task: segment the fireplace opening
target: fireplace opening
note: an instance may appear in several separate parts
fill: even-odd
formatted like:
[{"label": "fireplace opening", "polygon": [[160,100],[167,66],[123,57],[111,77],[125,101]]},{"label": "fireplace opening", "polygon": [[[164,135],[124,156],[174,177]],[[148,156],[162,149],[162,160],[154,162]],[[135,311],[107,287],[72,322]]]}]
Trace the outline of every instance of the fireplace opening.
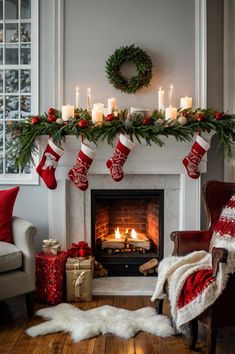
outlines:
[{"label": "fireplace opening", "polygon": [[164,238],[163,233],[164,227],[163,223],[164,217],[164,190],[91,190],[91,238],[93,254],[98,262],[100,262],[108,271],[108,275],[127,276],[134,275],[132,276],[142,275],[139,271],[140,266],[153,258],[157,258],[160,261],[163,257],[163,243]]}]

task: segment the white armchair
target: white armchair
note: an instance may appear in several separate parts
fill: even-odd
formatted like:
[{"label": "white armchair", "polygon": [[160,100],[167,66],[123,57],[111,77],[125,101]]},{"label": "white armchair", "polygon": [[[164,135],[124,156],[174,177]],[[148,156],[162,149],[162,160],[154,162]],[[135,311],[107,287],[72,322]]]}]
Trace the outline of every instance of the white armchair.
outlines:
[{"label": "white armchair", "polygon": [[12,228],[14,244],[3,242],[0,241],[0,301],[9,298],[24,294],[26,295],[27,312],[29,316],[33,316],[33,292],[35,288],[35,262],[34,239],[36,232],[36,228],[30,223],[18,217],[13,217],[12,222]]}]

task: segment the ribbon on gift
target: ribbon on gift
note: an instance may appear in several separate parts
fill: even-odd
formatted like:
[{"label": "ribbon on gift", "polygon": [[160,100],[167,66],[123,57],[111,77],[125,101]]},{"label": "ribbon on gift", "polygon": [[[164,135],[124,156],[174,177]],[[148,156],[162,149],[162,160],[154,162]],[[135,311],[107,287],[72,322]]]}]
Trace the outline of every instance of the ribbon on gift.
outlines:
[{"label": "ribbon on gift", "polygon": [[70,257],[83,257],[91,255],[92,252],[90,247],[89,247],[87,242],[83,241],[76,243],[72,243],[72,247],[71,248],[68,252]]},{"label": "ribbon on gift", "polygon": [[84,271],[80,273],[78,272],[74,272],[73,284],[75,288],[74,291],[75,289],[74,293],[76,298],[79,298],[81,295],[81,285],[82,285],[85,278],[85,271]]},{"label": "ribbon on gift", "polygon": [[44,239],[42,243],[42,247],[44,255],[57,255],[57,254],[60,250],[61,249],[61,245],[59,244],[58,240],[54,239]]},{"label": "ribbon on gift", "polygon": [[90,269],[92,265],[93,257],[85,258],[79,257],[81,258],[76,257],[74,258],[68,258],[66,264],[66,269],[71,269],[75,270],[84,269]]}]

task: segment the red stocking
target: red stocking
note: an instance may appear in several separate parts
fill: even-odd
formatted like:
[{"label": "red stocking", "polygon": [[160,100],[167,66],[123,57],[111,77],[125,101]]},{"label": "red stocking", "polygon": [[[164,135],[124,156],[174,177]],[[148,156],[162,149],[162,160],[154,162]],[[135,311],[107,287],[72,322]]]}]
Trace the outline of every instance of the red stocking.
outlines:
[{"label": "red stocking", "polygon": [[210,147],[209,143],[206,142],[201,136],[197,135],[196,140],[191,149],[191,150],[187,156],[183,159],[183,163],[186,169],[188,174],[191,178],[195,179],[199,178],[200,174],[198,167],[199,164],[202,158],[206,152]]},{"label": "red stocking", "polygon": [[58,164],[58,161],[63,154],[64,150],[56,145],[51,139],[49,139],[48,144],[44,152],[41,160],[39,164],[36,169],[37,172],[44,181],[48,188],[53,190],[57,187],[57,183],[55,177],[55,171]]},{"label": "red stocking", "polygon": [[68,174],[69,177],[80,190],[85,191],[88,187],[87,173],[95,156],[95,152],[86,145],[82,143],[81,144],[81,149],[78,154],[76,163],[75,164]]},{"label": "red stocking", "polygon": [[118,182],[122,180],[124,176],[123,170],[123,166],[126,160],[128,155],[135,145],[132,141],[122,134],[120,134],[119,139],[119,141],[116,147],[114,154],[106,163],[107,166],[110,170],[111,177],[116,181]]}]

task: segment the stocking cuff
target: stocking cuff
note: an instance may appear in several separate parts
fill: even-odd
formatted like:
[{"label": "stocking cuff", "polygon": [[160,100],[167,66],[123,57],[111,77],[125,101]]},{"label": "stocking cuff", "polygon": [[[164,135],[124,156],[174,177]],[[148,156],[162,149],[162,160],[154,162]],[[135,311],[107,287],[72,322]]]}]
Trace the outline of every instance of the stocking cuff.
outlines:
[{"label": "stocking cuff", "polygon": [[134,148],[135,144],[134,142],[133,142],[124,135],[122,134],[120,134],[119,138],[121,143],[130,150],[132,150]]},{"label": "stocking cuff", "polygon": [[96,154],[95,153],[92,149],[83,143],[81,143],[81,151],[88,157],[93,160]]},{"label": "stocking cuff", "polygon": [[61,156],[64,154],[64,150],[55,144],[52,140],[53,139],[49,139],[48,142],[48,144],[53,151],[58,155]]},{"label": "stocking cuff", "polygon": [[197,134],[196,141],[205,151],[209,150],[210,146],[210,144],[200,136],[198,135]]}]

